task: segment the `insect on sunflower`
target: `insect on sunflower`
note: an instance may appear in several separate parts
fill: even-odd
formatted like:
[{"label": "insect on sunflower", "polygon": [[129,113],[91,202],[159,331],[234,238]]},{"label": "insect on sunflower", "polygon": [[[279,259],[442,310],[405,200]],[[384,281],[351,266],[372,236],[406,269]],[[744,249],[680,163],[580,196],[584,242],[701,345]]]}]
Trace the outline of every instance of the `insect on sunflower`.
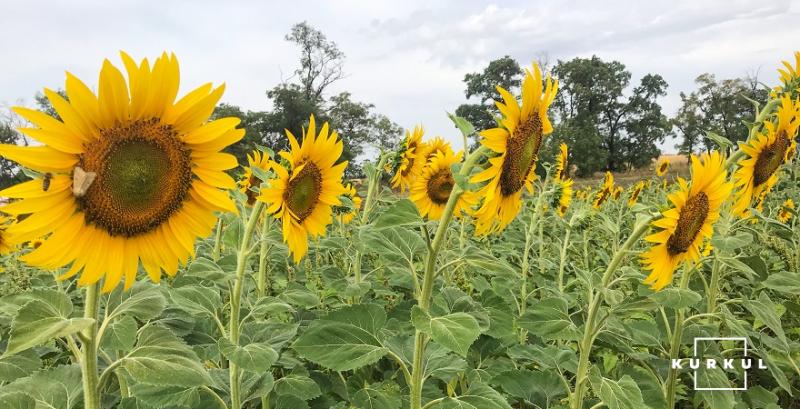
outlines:
[{"label": "insect on sunflower", "polygon": [[795,207],[795,202],[790,198],[784,201],[778,213],[777,219],[782,223],[786,223],[792,218]]},{"label": "insect on sunflower", "polygon": [[724,158],[719,152],[715,151],[710,154],[706,153],[701,158],[691,155],[691,181],[689,185],[683,178],[678,179],[679,190],[668,195],[668,199],[675,206],[661,213],[663,217],[653,222],[653,226],[662,229],[658,232],[647,236],[645,240],[655,244],[642,255],[643,268],[651,272],[643,282],[649,285],[655,290],[660,290],[672,281],[674,270],[683,261],[697,262],[701,255],[701,246],[705,240],[710,240],[713,234],[713,225],[719,219],[720,209],[733,189],[732,183],[727,181],[727,172],[724,165]]},{"label": "insect on sunflower", "polygon": [[668,172],[671,162],[668,160],[670,159],[662,158],[657,163],[655,171],[657,176],[662,177]]},{"label": "insect on sunflower", "polygon": [[[422,216],[432,220],[439,220],[450,197],[452,190],[456,183],[451,167],[452,165],[461,161],[462,153],[455,154],[451,152],[438,152],[431,158],[425,168],[413,183],[410,192],[410,199],[414,202]],[[456,203],[453,213],[454,217],[458,218],[464,213],[469,213],[476,202],[474,193],[466,191],[462,194]]]},{"label": "insect on sunflower", "polygon": [[125,289],[134,283],[140,262],[153,282],[160,280],[162,270],[171,276],[194,255],[194,240],[209,235],[216,221],[215,211],[236,211],[236,207],[224,189],[235,188],[236,182],[223,171],[237,166],[236,157],[219,151],[244,137],[244,130],[236,128],[240,121],[233,117],[207,122],[224,90],[224,85],[214,89],[210,83],[197,88],[176,101],[179,84],[179,68],[176,56],[164,54],[151,65],[146,58],[137,64],[128,54],[120,53],[128,78],[106,59],[101,69],[97,96],[75,76],[66,73],[66,98],[46,88],[45,93],[59,118],[34,110],[17,107],[14,111],[37,126],[19,130],[44,145],[28,147],[0,145],[0,154],[36,171],[52,175],[46,190],[40,177],[2,190],[0,196],[21,199],[5,207],[4,212],[16,215],[30,213],[29,217],[7,228],[16,243],[43,238],[41,246],[20,258],[29,264],[48,269],[71,266],[59,279],[65,279],[80,274],[78,285],[91,285],[103,279],[103,292],[112,291],[124,277]]},{"label": "insect on sunflower", "polygon": [[248,162],[248,166],[244,167],[244,172],[238,184],[239,186],[239,190],[247,196],[247,205],[252,206],[255,202],[258,195],[255,189],[259,188],[263,181],[257,176],[253,169],[256,168],[264,172],[269,171],[272,165],[272,162],[269,155],[263,153],[260,151],[256,150],[247,155]]},{"label": "insect on sunflower", "polygon": [[776,114],[774,120],[769,120],[764,123],[764,132],[757,133],[753,139],[746,143],[740,142],[740,148],[748,157],[741,162],[734,176],[736,191],[736,199],[733,212],[742,218],[747,215],[747,211],[754,199],[770,191],[778,181],[780,167],[790,159],[789,154],[796,150],[796,143],[795,139],[800,123],[800,103],[791,100],[787,95],[781,98],[781,105]]},{"label": "insect on sunflower", "polygon": [[402,193],[411,187],[410,186],[414,179],[421,171],[425,167],[427,152],[427,145],[421,141],[425,130],[420,126],[416,126],[413,130],[406,130],[406,135],[395,157],[394,163],[391,169],[393,176],[390,182],[393,188],[398,188]]},{"label": "insect on sunflower", "polygon": [[314,238],[324,235],[327,227],[333,220],[333,207],[341,204],[339,196],[345,193],[345,188],[342,184],[343,173],[347,165],[347,161],[338,162],[343,150],[343,144],[335,131],[329,132],[328,122],[324,123],[317,134],[315,119],[312,114],[301,145],[293,134],[287,130],[291,151],[283,151],[278,154],[288,162],[288,169],[276,163],[272,168],[276,174],[276,178],[270,180],[270,188],[263,189],[258,199],[267,204],[267,212],[282,220],[283,237],[289,248],[295,262],[299,262],[308,250],[308,237]]},{"label": "insect on sunflower", "polygon": [[526,69],[521,89],[521,106],[513,95],[501,87],[496,87],[504,101],[495,103],[503,116],[499,127],[481,131],[481,144],[497,155],[488,159],[489,164],[487,168],[471,178],[472,183],[489,182],[477,192],[483,201],[476,213],[476,235],[483,235],[503,230],[517,215],[521,207],[521,197],[524,187],[532,193],[536,162],[544,136],[551,133],[553,129],[546,112],[555,97],[559,81],[553,81],[548,75],[544,82],[538,65],[534,64],[532,70]]}]

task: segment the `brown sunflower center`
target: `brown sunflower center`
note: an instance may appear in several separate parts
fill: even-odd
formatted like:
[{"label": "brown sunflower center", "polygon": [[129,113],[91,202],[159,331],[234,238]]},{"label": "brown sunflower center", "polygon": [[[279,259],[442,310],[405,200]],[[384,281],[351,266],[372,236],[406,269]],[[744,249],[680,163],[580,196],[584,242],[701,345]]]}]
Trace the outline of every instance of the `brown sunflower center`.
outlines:
[{"label": "brown sunflower center", "polygon": [[432,175],[427,185],[427,194],[431,201],[440,205],[446,204],[448,200],[455,183],[452,173],[447,169],[443,169]]},{"label": "brown sunflower center", "polygon": [[283,198],[291,211],[298,217],[300,222],[304,220],[311,214],[319,200],[322,189],[322,174],[319,168],[312,162],[308,162],[296,176],[289,182],[287,187],[283,194]]},{"label": "brown sunflower center", "polygon": [[694,241],[707,219],[709,212],[709,201],[708,197],[703,191],[688,199],[681,210],[675,230],[669,238],[667,242],[667,249],[670,255],[677,255],[686,252]]},{"label": "brown sunflower center", "polygon": [[152,230],[168,220],[171,215],[180,208],[187,195],[192,182],[192,176],[190,152],[177,135],[176,131],[171,125],[163,124],[157,119],[134,121],[117,127],[101,130],[101,137],[88,144],[79,164],[86,172],[96,172],[96,178],[82,197],[76,199],[85,214],[87,222],[95,224],[112,235],[135,236]]},{"label": "brown sunflower center", "polygon": [[252,207],[255,203],[258,195],[258,193],[252,189],[260,187],[262,182],[260,178],[259,178],[253,174],[247,179],[246,189],[247,205]]},{"label": "brown sunflower center", "polygon": [[668,165],[666,163],[662,163],[659,168],[659,172],[662,173],[664,173],[667,169]]},{"label": "brown sunflower center", "polygon": [[500,181],[501,193],[505,196],[511,195],[519,191],[523,187],[528,176],[536,160],[543,136],[542,131],[542,125],[538,115],[534,113],[530,117],[519,124],[507,142],[506,156],[502,165],[502,172],[500,176]]},{"label": "brown sunflower center", "polygon": [[776,140],[771,144],[765,147],[759,154],[754,167],[754,185],[759,186],[767,181],[783,163],[786,156],[786,152],[789,148],[791,143],[784,133],[778,136]]}]

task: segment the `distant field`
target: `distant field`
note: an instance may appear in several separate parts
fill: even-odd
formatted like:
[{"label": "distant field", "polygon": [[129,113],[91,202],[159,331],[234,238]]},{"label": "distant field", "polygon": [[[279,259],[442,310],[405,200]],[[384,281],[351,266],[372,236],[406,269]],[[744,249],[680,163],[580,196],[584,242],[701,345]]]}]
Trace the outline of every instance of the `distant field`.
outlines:
[{"label": "distant field", "polygon": [[[689,170],[688,157],[681,154],[665,154],[661,156],[648,167],[633,170],[625,172],[613,172],[616,184],[626,187],[632,185],[640,180],[649,178],[655,174],[655,167],[657,162],[664,158],[668,159],[671,163],[667,176],[668,180],[673,180],[678,176],[686,178],[689,176]],[[594,185],[604,177],[604,172],[596,172],[591,178],[577,178],[575,182],[578,186]]]}]

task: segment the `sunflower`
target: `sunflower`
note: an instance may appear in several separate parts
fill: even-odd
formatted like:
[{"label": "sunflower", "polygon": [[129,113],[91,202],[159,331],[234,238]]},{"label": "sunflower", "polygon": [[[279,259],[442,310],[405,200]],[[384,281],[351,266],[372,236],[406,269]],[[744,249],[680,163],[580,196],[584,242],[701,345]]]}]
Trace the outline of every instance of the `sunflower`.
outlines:
[{"label": "sunflower", "polygon": [[12,251],[15,246],[9,245],[9,238],[6,233],[6,229],[12,220],[12,218],[5,216],[0,215],[0,255],[6,254]]},{"label": "sunflower", "polygon": [[553,199],[554,199],[552,205],[559,217],[563,218],[567,211],[571,203],[573,194],[573,182],[570,178],[566,180],[559,180],[555,182],[556,189]]},{"label": "sunflower", "polygon": [[562,180],[566,179],[568,171],[568,148],[566,144],[562,143],[559,147],[559,153],[556,158],[555,172],[554,176],[556,180]]},{"label": "sunflower", "polygon": [[253,168],[257,168],[265,172],[269,170],[272,162],[269,156],[257,150],[247,155],[249,166],[244,167],[244,173],[239,183],[239,190],[247,196],[247,205],[251,206],[255,203],[257,196],[255,189],[259,188],[263,181],[253,172]]},{"label": "sunflower", "polygon": [[655,171],[657,176],[661,177],[665,175],[669,169],[671,163],[669,159],[663,158],[662,158],[657,163]]},{"label": "sunflower", "polygon": [[120,53],[127,72],[127,82],[120,71],[106,59],[101,70],[97,96],[75,76],[66,73],[66,98],[46,88],[45,93],[60,119],[39,111],[16,107],[14,111],[38,127],[19,130],[43,144],[30,147],[0,144],[0,153],[6,158],[46,175],[2,190],[0,196],[21,199],[5,207],[4,213],[31,215],[7,229],[16,244],[42,238],[43,242],[39,248],[21,257],[28,264],[48,269],[71,265],[59,278],[64,279],[80,274],[78,285],[91,285],[103,279],[103,292],[112,291],[124,277],[125,289],[135,281],[140,262],[152,281],[159,282],[162,270],[171,276],[194,255],[194,240],[209,235],[216,221],[215,211],[237,211],[234,203],[222,189],[233,189],[237,183],[223,171],[237,166],[236,157],[219,151],[244,137],[244,130],[236,128],[240,119],[225,118],[207,122],[224,90],[224,86],[203,85],[176,101],[179,84],[178,62],[174,55],[164,54],[151,65],[146,58],[138,64],[127,54]]},{"label": "sunflower", "polygon": [[653,222],[653,226],[663,230],[646,237],[645,240],[655,244],[641,256],[645,269],[652,271],[643,282],[658,291],[671,282],[675,267],[685,260],[696,263],[701,255],[701,247],[704,241],[711,238],[713,234],[713,226],[719,217],[721,207],[733,189],[733,184],[727,181],[727,173],[724,163],[725,159],[719,152],[715,151],[700,158],[691,155],[691,186],[682,178],[678,178],[679,190],[668,195],[669,200],[675,207],[663,212],[663,217]]},{"label": "sunflower", "polygon": [[344,196],[348,197],[353,203],[353,208],[346,211],[340,214],[342,224],[347,224],[351,222],[361,207],[362,201],[361,197],[357,193],[355,189],[351,183],[348,183],[345,188]]},{"label": "sunflower", "polygon": [[482,206],[476,211],[476,234],[483,235],[504,229],[517,215],[521,207],[521,196],[524,187],[532,193],[537,158],[544,136],[552,132],[552,125],[546,113],[556,94],[558,82],[551,80],[549,74],[543,84],[541,72],[538,66],[533,64],[533,71],[526,69],[525,77],[522,83],[522,106],[518,104],[516,98],[503,88],[496,87],[504,102],[495,102],[503,117],[500,122],[501,126],[480,132],[481,144],[498,155],[489,159],[489,166],[471,179],[472,183],[489,182],[477,192],[483,199]]},{"label": "sunflower", "polygon": [[614,200],[620,199],[619,198],[624,190],[621,186],[616,186],[613,191],[612,194]]},{"label": "sunflower", "polygon": [[270,186],[262,190],[258,199],[268,204],[266,211],[282,220],[283,237],[289,248],[295,262],[299,262],[308,251],[308,237],[316,238],[325,234],[325,229],[333,220],[333,207],[341,204],[339,196],[347,192],[341,181],[348,162],[337,163],[343,151],[343,144],[336,132],[329,132],[328,123],[324,123],[317,134],[314,116],[309,119],[309,126],[300,145],[294,135],[287,130],[291,151],[278,153],[288,162],[289,170],[276,163],[273,167],[277,177],[270,180]]},{"label": "sunflower", "polygon": [[593,203],[593,207],[598,210],[602,205],[614,192],[614,178],[612,173],[607,171],[605,174],[603,186],[600,189],[596,194]]},{"label": "sunflower", "polygon": [[[462,152],[455,154],[451,152],[437,152],[429,161],[426,167],[413,183],[410,190],[410,198],[415,204],[423,217],[427,216],[431,220],[439,220],[456,182],[451,169],[452,165],[461,161]],[[460,196],[454,208],[454,217],[460,217],[462,213],[469,213],[476,202],[474,193],[467,191]]]},{"label": "sunflower", "polygon": [[794,201],[790,198],[785,200],[780,209],[778,213],[778,220],[783,223],[786,223],[792,218],[795,207]]},{"label": "sunflower", "polygon": [[401,145],[400,150],[395,157],[395,160],[391,170],[394,175],[391,180],[392,188],[399,188],[401,192],[407,191],[414,179],[421,171],[426,163],[427,147],[422,141],[424,131],[421,126],[417,126],[411,131],[406,129],[406,136]]},{"label": "sunflower", "polygon": [[634,186],[632,190],[628,199],[628,207],[631,207],[636,204],[641,193],[646,185],[644,181],[638,181]]},{"label": "sunflower", "polygon": [[423,163],[427,163],[438,153],[448,154],[452,155],[453,153],[452,147],[451,147],[449,142],[445,141],[442,137],[438,136],[431,140],[425,142],[424,145],[425,159]]},{"label": "sunflower", "polygon": [[740,216],[745,216],[754,198],[758,198],[762,193],[770,191],[778,179],[780,167],[789,160],[789,153],[796,151],[796,143],[795,139],[800,121],[800,105],[792,101],[787,95],[781,98],[781,105],[776,114],[775,122],[769,120],[764,123],[764,132],[760,132],[750,141],[746,143],[740,142],[740,149],[747,155],[747,159],[740,161],[740,166],[735,173],[736,199],[734,206],[734,213]]},{"label": "sunflower", "polygon": [[783,61],[782,63],[785,69],[778,69],[780,80],[783,85],[776,87],[774,91],[778,94],[787,90],[790,96],[796,96],[797,91],[800,86],[800,52],[794,52],[795,62],[794,66],[788,61]]}]

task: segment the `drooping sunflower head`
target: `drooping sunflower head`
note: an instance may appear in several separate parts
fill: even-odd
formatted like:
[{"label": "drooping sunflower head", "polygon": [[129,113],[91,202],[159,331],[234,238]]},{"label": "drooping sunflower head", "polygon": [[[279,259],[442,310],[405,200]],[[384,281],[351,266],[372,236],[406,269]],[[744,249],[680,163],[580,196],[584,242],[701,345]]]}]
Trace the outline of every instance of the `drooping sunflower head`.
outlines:
[{"label": "drooping sunflower head", "polygon": [[644,189],[646,185],[645,181],[638,181],[632,189],[628,199],[628,207],[631,207],[636,204],[641,193]]},{"label": "drooping sunflower head", "polygon": [[256,168],[264,172],[270,171],[272,161],[268,155],[263,153],[260,151],[256,150],[247,155],[248,161],[248,166],[244,168],[244,172],[242,177],[239,182],[239,189],[247,196],[247,205],[251,206],[255,203],[257,196],[257,190],[263,182],[252,169]]},{"label": "drooping sunflower head", "polygon": [[400,147],[395,157],[392,167],[393,176],[391,182],[393,188],[399,188],[401,192],[407,191],[414,179],[425,166],[427,153],[427,145],[421,141],[425,130],[420,126],[416,126],[413,130],[406,130],[406,136]]},{"label": "drooping sunflower head", "polygon": [[555,191],[553,196],[551,205],[555,210],[559,217],[563,218],[570,206],[573,195],[573,182],[570,178],[566,180],[559,180],[555,182]]},{"label": "drooping sunflower head", "polygon": [[795,203],[791,198],[787,198],[783,203],[778,213],[777,219],[783,223],[787,223],[792,217],[795,210]]},{"label": "drooping sunflower head", "polygon": [[785,92],[791,97],[796,97],[799,89],[800,89],[800,51],[794,53],[795,63],[793,66],[789,61],[783,61],[782,63],[784,67],[778,69],[780,80],[782,85],[775,88],[775,92],[779,94]]},{"label": "drooping sunflower head", "polygon": [[697,262],[701,255],[701,246],[704,240],[710,240],[713,234],[713,225],[718,220],[721,208],[734,187],[727,179],[727,172],[724,165],[725,158],[718,152],[714,151],[699,158],[693,155],[691,159],[691,185],[681,178],[678,179],[679,190],[668,195],[668,199],[675,206],[662,213],[662,217],[651,224],[661,230],[645,238],[646,241],[653,243],[652,247],[642,254],[643,267],[651,272],[643,282],[658,291],[672,281],[674,270],[683,261]]},{"label": "drooping sunflower head", "polygon": [[663,158],[661,159],[660,159],[656,165],[656,169],[655,171],[657,176],[662,177],[668,172],[670,166],[670,162],[669,159]]},{"label": "drooping sunflower head", "polygon": [[593,208],[598,209],[613,195],[615,190],[613,173],[606,171],[603,184],[599,190],[595,195],[593,202]]},{"label": "drooping sunflower head", "polygon": [[781,166],[789,160],[791,152],[796,150],[796,144],[795,140],[800,122],[800,103],[792,100],[787,96],[783,96],[781,100],[781,104],[774,118],[766,121],[764,125],[764,131],[758,133],[747,143],[740,142],[740,149],[747,154],[747,158],[741,161],[739,168],[735,171],[736,201],[733,209],[737,215],[744,216],[754,199],[769,191],[778,180]]},{"label": "drooping sunflower head", "polygon": [[283,237],[289,248],[295,262],[299,262],[308,250],[308,237],[314,238],[324,235],[327,227],[333,220],[333,207],[341,204],[339,196],[345,193],[345,188],[342,184],[343,173],[347,165],[346,161],[339,162],[343,149],[343,144],[335,131],[329,132],[328,123],[324,123],[318,133],[313,114],[301,143],[287,130],[291,151],[283,151],[278,154],[288,163],[288,168],[275,164],[272,168],[277,176],[270,180],[270,186],[262,190],[258,200],[265,202],[267,206],[266,211],[282,220]]},{"label": "drooping sunflower head", "polygon": [[[422,216],[432,220],[440,220],[456,182],[451,166],[461,161],[462,152],[455,154],[451,152],[439,152],[432,156],[427,165],[411,186],[410,198],[415,204]],[[464,214],[469,214],[476,203],[475,193],[466,191],[458,198],[452,215],[457,218]]]},{"label": "drooping sunflower head", "polygon": [[614,200],[616,200],[620,198],[621,194],[624,190],[621,186],[616,186],[613,190],[612,195]]},{"label": "drooping sunflower head", "polygon": [[349,198],[353,203],[353,207],[346,210],[342,211],[339,215],[343,224],[348,224],[354,219],[360,208],[362,203],[362,199],[357,193],[352,183],[345,184],[345,191],[343,195]]},{"label": "drooping sunflower head", "polygon": [[513,95],[501,87],[496,87],[504,101],[495,103],[503,117],[499,127],[481,131],[481,144],[496,154],[489,161],[489,166],[470,180],[474,183],[489,182],[477,192],[483,199],[482,205],[476,212],[476,234],[483,235],[504,229],[517,215],[521,207],[521,196],[524,187],[531,193],[535,176],[535,166],[544,136],[552,132],[552,126],[546,112],[557,92],[558,82],[552,80],[549,75],[543,82],[541,71],[535,63],[531,70],[526,70],[522,85],[521,106]]},{"label": "drooping sunflower head", "polygon": [[223,171],[238,166],[235,157],[219,151],[244,137],[244,130],[236,129],[239,119],[225,118],[207,122],[225,88],[206,84],[176,100],[179,84],[178,59],[165,53],[151,64],[145,59],[138,63],[126,54],[121,53],[128,78],[106,59],[101,70],[97,94],[69,72],[66,79],[66,98],[46,88],[45,93],[59,117],[26,108],[14,108],[17,113],[36,126],[19,130],[40,142],[40,147],[0,146],[0,154],[47,176],[13,186],[0,192],[0,196],[22,199],[6,206],[5,212],[16,215],[30,213],[28,217],[8,228],[15,242],[22,243],[42,237],[41,246],[20,258],[30,264],[47,269],[71,266],[61,279],[81,273],[78,284],[89,285],[104,279],[103,291],[112,291],[123,278],[126,289],[134,282],[140,262],[153,281],[159,282],[162,270],[171,275],[194,254],[194,243],[197,238],[209,235],[216,220],[215,211],[237,211],[224,189],[235,188],[236,182]]},{"label": "drooping sunflower head", "polygon": [[562,143],[559,147],[559,152],[556,158],[555,172],[554,176],[556,180],[565,180],[568,176],[568,148],[566,144]]}]

